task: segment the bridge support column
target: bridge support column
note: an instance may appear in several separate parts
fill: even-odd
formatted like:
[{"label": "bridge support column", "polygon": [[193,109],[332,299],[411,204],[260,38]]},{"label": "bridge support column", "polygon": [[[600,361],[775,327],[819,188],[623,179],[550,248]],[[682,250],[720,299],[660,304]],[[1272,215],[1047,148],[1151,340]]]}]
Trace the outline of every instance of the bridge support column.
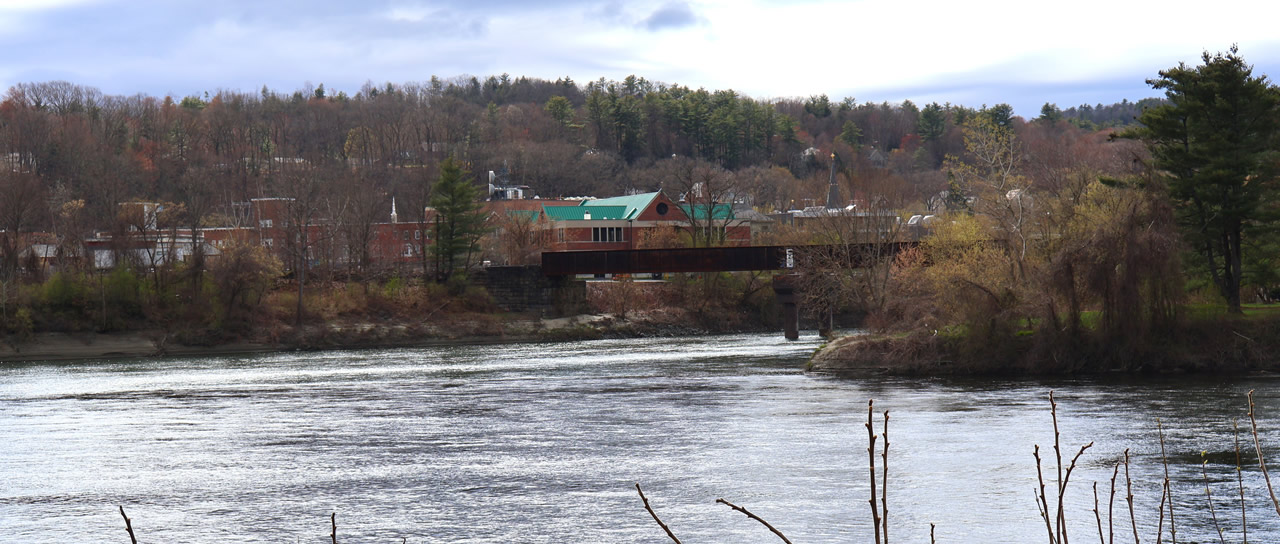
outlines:
[{"label": "bridge support column", "polygon": [[782,307],[782,316],[785,339],[790,340],[799,340],[799,311],[796,290],[794,284],[794,276],[776,276],[771,283],[778,302]]}]

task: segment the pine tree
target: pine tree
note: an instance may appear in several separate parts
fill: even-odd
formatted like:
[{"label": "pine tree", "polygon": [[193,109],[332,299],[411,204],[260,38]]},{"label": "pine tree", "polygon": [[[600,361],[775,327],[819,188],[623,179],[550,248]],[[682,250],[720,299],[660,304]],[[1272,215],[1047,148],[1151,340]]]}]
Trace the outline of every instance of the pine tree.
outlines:
[{"label": "pine tree", "polygon": [[1277,137],[1280,133],[1280,93],[1264,76],[1253,77],[1252,68],[1241,59],[1235,46],[1227,54],[1202,55],[1203,64],[1192,68],[1183,64],[1159,73],[1159,78],[1147,81],[1155,88],[1165,90],[1168,103],[1146,109],[1138,119],[1142,126],[1129,134],[1144,139],[1151,151],[1155,169],[1164,173],[1186,240],[1200,253],[1212,279],[1226,300],[1230,312],[1241,313],[1242,260],[1241,251],[1250,232],[1264,225],[1261,214],[1265,195],[1274,190]]},{"label": "pine tree", "polygon": [[469,176],[450,156],[440,164],[440,176],[433,189],[430,204],[436,211],[433,224],[434,236],[432,251],[435,262],[435,275],[438,282],[444,282],[459,270],[465,271],[469,265],[471,256],[477,248],[479,239],[486,233],[485,218],[479,200],[480,192],[470,181]]}]

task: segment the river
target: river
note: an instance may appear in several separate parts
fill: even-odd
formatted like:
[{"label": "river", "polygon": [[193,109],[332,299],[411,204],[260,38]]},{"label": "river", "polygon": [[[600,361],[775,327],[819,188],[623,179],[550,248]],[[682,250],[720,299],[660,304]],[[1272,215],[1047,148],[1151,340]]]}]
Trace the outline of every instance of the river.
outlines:
[{"label": "river", "polygon": [[[1033,446],[1040,444],[1053,508],[1053,432],[1047,392],[1056,391],[1065,458],[1092,440],[1070,480],[1065,507],[1070,537],[1077,542],[1097,541],[1092,486],[1097,481],[1105,532],[1112,467],[1124,448],[1129,448],[1139,536],[1154,543],[1163,476],[1157,418],[1165,430],[1179,542],[1217,541],[1201,472],[1203,458],[1218,518],[1229,540],[1241,540],[1232,420],[1240,417],[1242,449],[1253,450],[1244,394],[1256,388],[1264,452],[1280,468],[1280,382],[1266,378],[1153,378],[1108,380],[840,379],[804,374],[803,365],[818,339],[784,342],[778,334],[691,338],[272,354],[249,356],[0,365],[0,541],[32,543],[128,541],[117,506],[124,505],[141,542],[330,542],[330,513],[336,513],[338,542],[510,542],[619,543],[668,541],[644,509],[633,484],[640,483],[657,513],[684,542],[780,542],[762,526],[714,501],[721,497],[764,517],[796,543],[871,542],[866,421],[867,399],[875,399],[877,412],[889,409],[888,521],[892,541],[928,542],[931,522],[939,543],[1022,543],[1048,540],[1032,494],[1037,486]],[[1259,542],[1280,540],[1280,523],[1252,454],[1244,478],[1250,538]],[[1114,509],[1116,541],[1132,542],[1121,468]]]}]

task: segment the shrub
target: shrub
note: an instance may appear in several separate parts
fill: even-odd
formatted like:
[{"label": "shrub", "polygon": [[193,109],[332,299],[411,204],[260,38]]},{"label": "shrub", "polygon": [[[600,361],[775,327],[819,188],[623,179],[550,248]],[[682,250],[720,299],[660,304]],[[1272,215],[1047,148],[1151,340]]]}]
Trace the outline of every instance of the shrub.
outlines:
[{"label": "shrub", "polygon": [[52,310],[59,311],[74,311],[85,307],[87,303],[87,290],[83,276],[65,272],[60,272],[53,275],[43,288],[42,296],[44,304]]}]

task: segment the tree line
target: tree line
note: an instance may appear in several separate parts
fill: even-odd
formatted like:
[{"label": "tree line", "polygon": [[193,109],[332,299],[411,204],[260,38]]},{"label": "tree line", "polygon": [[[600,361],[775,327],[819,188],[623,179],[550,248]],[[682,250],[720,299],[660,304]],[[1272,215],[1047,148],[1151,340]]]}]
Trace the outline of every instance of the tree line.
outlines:
[{"label": "tree line", "polygon": [[[633,76],[620,81],[596,80],[581,86],[569,79],[552,81],[504,76],[365,86],[352,95],[319,87],[287,93],[264,88],[256,93],[225,91],[188,97],[112,96],[82,85],[59,81],[15,84],[0,102],[0,152],[5,160],[3,194],[8,210],[0,227],[9,231],[106,229],[116,214],[116,203],[129,200],[182,202],[206,224],[228,224],[232,203],[279,195],[278,179],[290,167],[305,164],[347,180],[360,179],[361,193],[377,196],[383,209],[395,195],[411,219],[425,207],[439,161],[453,155],[470,172],[501,172],[504,181],[531,186],[541,196],[610,195],[661,187],[652,167],[673,156],[698,160],[728,171],[783,169],[796,181],[821,175],[830,151],[836,147],[850,169],[864,156],[883,157],[895,175],[908,178],[917,199],[940,187],[935,172],[946,155],[963,152],[957,129],[975,110],[954,105],[874,104],[816,96],[805,99],[757,100],[729,90],[712,91],[657,83]],[[788,192],[796,183],[787,178],[758,187],[757,193]],[[83,200],[82,217],[59,219],[67,204]],[[1002,104],[986,110],[1007,121],[1012,111]],[[776,209],[792,203],[758,198]]]}]

